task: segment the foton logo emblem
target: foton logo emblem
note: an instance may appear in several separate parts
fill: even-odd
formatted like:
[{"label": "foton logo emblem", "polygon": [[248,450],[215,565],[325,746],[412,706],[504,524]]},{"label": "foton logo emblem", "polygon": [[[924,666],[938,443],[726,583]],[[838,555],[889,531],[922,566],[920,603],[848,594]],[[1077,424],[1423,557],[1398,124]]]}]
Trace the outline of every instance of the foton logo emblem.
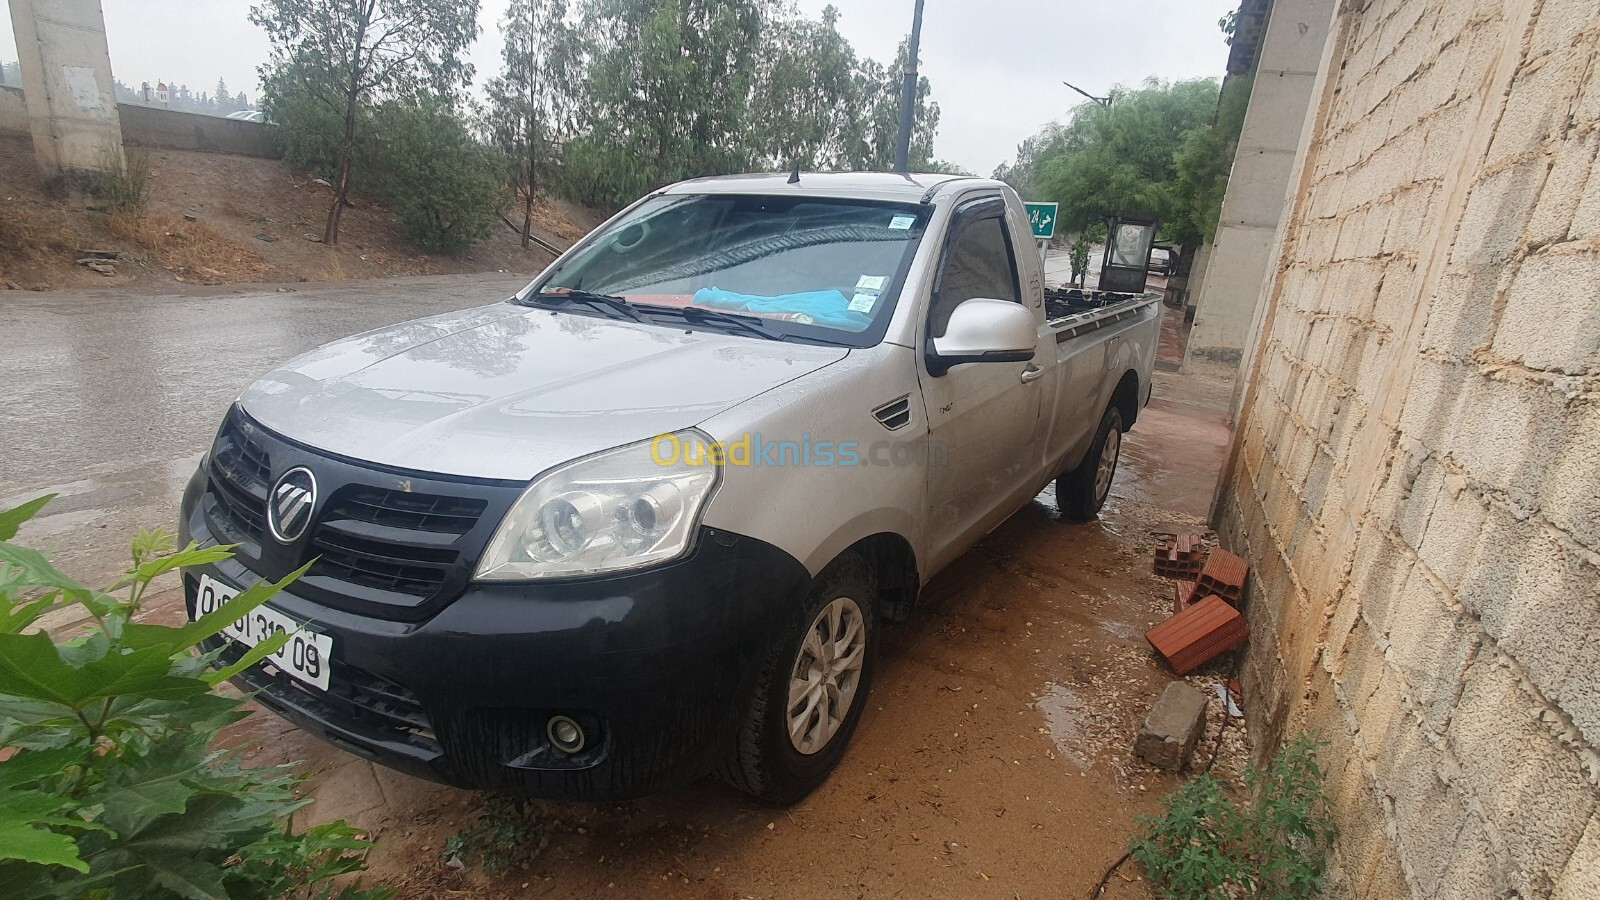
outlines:
[{"label": "foton logo emblem", "polygon": [[268,499],[267,517],[269,530],[274,538],[285,545],[291,543],[303,536],[310,522],[316,499],[316,482],[310,470],[300,467],[288,471],[281,477],[273,488]]}]

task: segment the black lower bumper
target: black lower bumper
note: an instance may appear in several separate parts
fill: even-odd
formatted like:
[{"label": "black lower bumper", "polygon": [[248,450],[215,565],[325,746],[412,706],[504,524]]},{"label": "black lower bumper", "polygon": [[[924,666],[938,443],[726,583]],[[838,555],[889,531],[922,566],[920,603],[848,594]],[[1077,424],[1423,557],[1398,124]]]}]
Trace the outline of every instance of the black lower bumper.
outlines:
[{"label": "black lower bumper", "polygon": [[[306,687],[268,666],[258,666],[237,681],[263,705],[335,745],[406,773],[458,786],[568,799],[611,799],[637,796],[704,774],[730,746],[745,691],[785,612],[804,597],[810,578],[800,562],[771,545],[731,533],[702,528],[695,551],[678,562],[634,574],[557,583],[475,584],[426,621],[402,622],[369,617],[312,603],[287,591],[269,605],[333,638],[329,690]],[[239,588],[260,580],[236,559],[185,571],[184,584],[192,611],[199,577],[206,574]],[[546,733],[552,716],[568,716],[584,728],[584,749],[570,755],[554,748]],[[193,488],[186,494],[181,526],[183,540],[212,541]]]}]

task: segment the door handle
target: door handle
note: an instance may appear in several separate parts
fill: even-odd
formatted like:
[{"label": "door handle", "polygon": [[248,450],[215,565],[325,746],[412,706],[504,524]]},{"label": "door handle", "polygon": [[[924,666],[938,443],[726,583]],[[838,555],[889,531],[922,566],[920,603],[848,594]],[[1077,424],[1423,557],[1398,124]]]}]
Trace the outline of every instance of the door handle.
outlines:
[{"label": "door handle", "polygon": [[1021,372],[1020,381],[1025,384],[1033,382],[1043,376],[1045,370],[1038,366],[1031,364]]}]

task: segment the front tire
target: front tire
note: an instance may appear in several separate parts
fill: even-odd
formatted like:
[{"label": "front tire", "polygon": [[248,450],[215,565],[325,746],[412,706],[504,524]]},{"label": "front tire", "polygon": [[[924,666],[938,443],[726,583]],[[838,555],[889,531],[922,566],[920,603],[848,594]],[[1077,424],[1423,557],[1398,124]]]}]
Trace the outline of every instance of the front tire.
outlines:
[{"label": "front tire", "polygon": [[853,553],[837,560],[817,578],[802,609],[791,618],[769,652],[743,716],[733,753],[720,774],[727,783],[767,803],[785,806],[799,801],[824,781],[841,760],[865,708],[875,665],[879,616],[876,586],[868,565]]},{"label": "front tire", "polygon": [[1077,469],[1058,477],[1056,484],[1057,504],[1064,517],[1077,521],[1089,521],[1096,517],[1108,497],[1119,459],[1123,433],[1120,412],[1113,404],[1104,413],[1089,451]]}]

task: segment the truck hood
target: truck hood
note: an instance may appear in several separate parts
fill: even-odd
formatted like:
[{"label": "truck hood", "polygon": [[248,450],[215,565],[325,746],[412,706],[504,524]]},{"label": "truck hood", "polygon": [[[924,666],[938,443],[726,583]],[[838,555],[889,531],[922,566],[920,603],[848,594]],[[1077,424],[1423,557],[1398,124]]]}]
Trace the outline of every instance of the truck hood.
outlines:
[{"label": "truck hood", "polygon": [[846,350],[652,326],[499,304],[395,325],[332,343],[300,357],[256,381],[239,399],[244,410],[264,426],[292,440],[342,456],[401,469],[480,478],[526,480],[551,466],[588,454],[692,426],[765,391],[845,358]]}]

